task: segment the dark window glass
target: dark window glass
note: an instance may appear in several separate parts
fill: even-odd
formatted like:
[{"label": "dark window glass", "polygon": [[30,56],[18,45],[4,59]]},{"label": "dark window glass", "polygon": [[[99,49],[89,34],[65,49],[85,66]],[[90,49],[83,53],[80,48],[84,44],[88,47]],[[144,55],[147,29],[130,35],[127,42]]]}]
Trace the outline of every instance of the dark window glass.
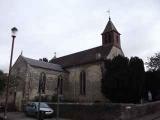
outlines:
[{"label": "dark window glass", "polygon": [[111,35],[109,34],[108,38],[108,42],[111,43]]},{"label": "dark window glass", "polygon": [[61,75],[59,75],[58,78],[57,87],[59,91],[59,94],[62,94],[63,92],[63,79]]},{"label": "dark window glass", "polygon": [[119,43],[119,36],[116,36],[117,43]]},{"label": "dark window glass", "polygon": [[80,93],[81,95],[85,95],[86,93],[86,75],[85,71],[82,71],[80,74]]},{"label": "dark window glass", "polygon": [[43,71],[40,75],[40,79],[39,83],[40,81],[39,86],[39,91],[42,91],[40,92],[45,93],[46,85],[46,75]]},{"label": "dark window glass", "polygon": [[106,35],[101,36],[103,37],[103,44],[106,44]]}]

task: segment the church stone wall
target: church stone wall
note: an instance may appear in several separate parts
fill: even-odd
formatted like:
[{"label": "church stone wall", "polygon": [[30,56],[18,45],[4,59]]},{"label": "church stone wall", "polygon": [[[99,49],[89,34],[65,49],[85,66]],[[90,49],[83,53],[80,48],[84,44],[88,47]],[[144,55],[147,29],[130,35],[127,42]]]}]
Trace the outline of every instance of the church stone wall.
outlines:
[{"label": "church stone wall", "polygon": [[[68,82],[68,89],[64,94],[64,98],[69,101],[80,102],[91,102],[104,101],[105,99],[102,94],[101,91],[101,80],[102,76],[101,67],[101,63],[96,63],[94,64],[90,64],[78,66],[66,69],[69,71]],[[86,95],[80,95],[80,73],[82,70],[86,72]]]},{"label": "church stone wall", "polygon": [[[25,93],[25,89],[23,88],[25,88],[25,84],[27,73],[27,65],[25,61],[20,58],[22,57],[19,57],[19,60],[18,58],[16,62],[13,66],[11,72],[12,77],[14,77],[15,82],[16,80],[17,86],[14,87],[16,88],[11,88],[9,89],[13,91],[13,93],[9,96],[13,96],[13,99],[12,100],[10,99],[12,102],[15,101],[16,107],[19,109],[21,109],[21,103],[23,99]],[[14,96],[14,92],[16,91],[16,96]]]},{"label": "church stone wall", "polygon": [[113,46],[108,56],[107,55],[107,59],[112,59],[116,56],[120,55],[124,56],[124,55],[121,49],[118,48]]},{"label": "church stone wall", "polygon": [[26,81],[26,95],[28,95],[28,99],[31,100],[32,100],[36,97],[34,96],[38,96],[38,88],[40,76],[40,75],[43,71],[46,75],[46,81],[45,94],[42,95],[47,96],[49,96],[51,100],[51,96],[52,96],[56,95],[57,79],[60,74],[62,74],[63,77],[64,75],[64,73],[59,72],[46,69],[33,67],[31,66],[29,66],[28,69],[29,69],[28,72],[28,77]]},{"label": "church stone wall", "polygon": [[[13,93],[9,96],[13,99],[9,99],[13,102],[15,99],[15,103],[16,105],[18,110],[22,110],[22,106],[23,102],[26,102],[30,100],[34,100],[37,95],[38,97],[38,88],[40,75],[43,71],[46,75],[46,89],[45,94],[42,94],[42,96],[49,96],[47,97],[51,100],[53,98],[51,97],[56,95],[57,79],[60,74],[64,77],[66,76],[65,73],[51,70],[36,67],[28,65],[20,56],[19,60],[18,58],[12,69],[11,74],[16,77],[15,81],[16,80],[18,84],[16,87],[16,89],[14,88],[12,88]],[[16,91],[16,96],[13,95],[15,89]]]}]

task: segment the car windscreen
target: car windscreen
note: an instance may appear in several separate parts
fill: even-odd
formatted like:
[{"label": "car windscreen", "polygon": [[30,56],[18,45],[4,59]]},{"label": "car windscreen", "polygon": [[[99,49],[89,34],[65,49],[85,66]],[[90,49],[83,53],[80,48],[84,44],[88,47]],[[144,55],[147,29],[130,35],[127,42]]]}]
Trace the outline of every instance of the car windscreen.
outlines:
[{"label": "car windscreen", "polygon": [[[42,101],[40,104],[40,108],[49,108],[49,107],[46,103],[42,103]],[[39,103],[38,102],[34,102],[34,104],[36,104],[37,108]]]},{"label": "car windscreen", "polygon": [[48,105],[44,103],[40,103],[40,108],[49,108],[49,106]]},{"label": "car windscreen", "polygon": [[[40,108],[49,108],[49,106],[45,103],[40,103]],[[37,108],[39,103],[38,102],[33,103],[36,104]]]}]

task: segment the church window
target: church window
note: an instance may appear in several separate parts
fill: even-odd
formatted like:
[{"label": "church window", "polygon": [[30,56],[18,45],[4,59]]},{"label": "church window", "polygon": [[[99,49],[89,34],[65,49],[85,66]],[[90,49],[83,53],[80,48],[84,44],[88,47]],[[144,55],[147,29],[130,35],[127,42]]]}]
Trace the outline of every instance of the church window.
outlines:
[{"label": "church window", "polygon": [[40,92],[45,93],[46,85],[46,75],[43,71],[40,75],[40,79],[39,83],[40,81],[39,86],[39,91],[42,91]]},{"label": "church window", "polygon": [[111,43],[111,35],[109,34],[108,38],[108,42]]},{"label": "church window", "polygon": [[108,38],[109,40],[109,35],[107,33],[106,37],[107,38],[105,39],[107,44],[109,42]]},{"label": "church window", "polygon": [[103,35],[103,44],[106,44],[107,42],[107,36],[105,35]]},{"label": "church window", "polygon": [[117,44],[119,41],[119,36],[116,36]]},{"label": "church window", "polygon": [[59,75],[58,78],[57,87],[59,91],[58,90],[59,94],[61,94],[63,93],[63,80],[62,75]]},{"label": "church window", "polygon": [[31,87],[32,85],[32,75],[33,74],[29,73],[29,81],[28,86],[30,90],[33,88]]},{"label": "church window", "polygon": [[86,93],[86,75],[85,71],[82,71],[80,74],[80,93],[81,95],[85,95]]}]

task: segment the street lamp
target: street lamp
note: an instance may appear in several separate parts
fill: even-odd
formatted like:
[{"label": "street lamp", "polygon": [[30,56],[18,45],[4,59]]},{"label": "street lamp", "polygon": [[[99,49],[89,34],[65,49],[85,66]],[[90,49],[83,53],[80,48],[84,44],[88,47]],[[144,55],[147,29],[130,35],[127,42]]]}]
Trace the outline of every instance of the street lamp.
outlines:
[{"label": "street lamp", "polygon": [[59,120],[59,101],[60,103],[59,96],[59,89],[61,85],[62,87],[62,75],[60,75],[58,76],[57,87],[57,111],[56,120]]},{"label": "street lamp", "polygon": [[7,118],[7,109],[8,99],[9,85],[10,80],[11,76],[10,74],[11,74],[12,61],[13,55],[14,43],[15,37],[16,39],[16,34],[18,30],[16,27],[14,27],[11,29],[12,35],[11,34],[12,38],[12,42],[11,51],[10,61],[9,72],[6,86],[6,95],[5,104],[4,115],[4,119],[6,120]]}]

